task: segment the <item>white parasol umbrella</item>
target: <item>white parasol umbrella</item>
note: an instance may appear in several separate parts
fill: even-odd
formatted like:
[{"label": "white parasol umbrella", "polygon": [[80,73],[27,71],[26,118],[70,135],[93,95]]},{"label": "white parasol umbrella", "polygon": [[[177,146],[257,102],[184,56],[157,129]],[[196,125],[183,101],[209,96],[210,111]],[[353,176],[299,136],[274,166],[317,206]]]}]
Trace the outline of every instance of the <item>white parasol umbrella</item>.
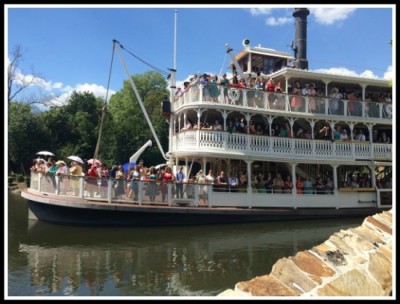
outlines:
[{"label": "white parasol umbrella", "polygon": [[37,155],[50,156],[55,156],[52,152],[46,151],[40,151],[36,153]]},{"label": "white parasol umbrella", "polygon": [[96,165],[97,166],[101,166],[102,164],[100,160],[96,159],[89,159],[87,162],[88,164],[93,165],[94,162]]},{"label": "white parasol umbrella", "polygon": [[68,156],[67,158],[74,161],[78,162],[82,164],[84,164],[84,161],[78,156],[70,155],[72,156]]}]

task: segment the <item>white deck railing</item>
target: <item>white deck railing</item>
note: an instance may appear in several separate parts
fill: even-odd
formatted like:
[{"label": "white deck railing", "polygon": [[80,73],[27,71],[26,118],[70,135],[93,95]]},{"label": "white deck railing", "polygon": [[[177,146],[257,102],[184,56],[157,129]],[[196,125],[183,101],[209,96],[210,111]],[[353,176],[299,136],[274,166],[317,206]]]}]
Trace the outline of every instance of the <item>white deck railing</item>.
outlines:
[{"label": "white deck railing", "polygon": [[[73,198],[83,199],[111,204],[119,203],[124,204],[152,205],[163,206],[177,206],[181,204],[187,204],[193,207],[199,206],[199,201],[203,200],[199,195],[205,190],[208,194],[207,207],[218,207],[277,208],[358,208],[376,206],[390,208],[392,189],[364,188],[340,188],[328,193],[324,191],[319,192],[314,188],[310,194],[297,194],[296,188],[292,188],[291,192],[279,193],[272,191],[268,192],[264,189],[258,189],[254,187],[234,188],[225,187],[214,189],[214,185],[208,185],[189,182],[183,184],[183,198],[176,198],[175,183],[166,183],[164,187],[162,182],[156,182],[142,181],[138,182],[138,196],[129,197],[124,193],[117,197],[115,186],[119,182],[126,186],[131,180],[120,180],[104,178],[96,179],[96,183],[90,183],[91,178],[70,176],[54,177],[32,172],[30,189],[46,194],[46,201],[51,201],[50,194],[58,197],[65,197],[71,207],[74,202]],[[154,200],[150,199],[148,190],[151,184],[157,187]],[[161,191],[163,187],[165,192]]]},{"label": "white deck railing", "polygon": [[178,133],[173,136],[173,151],[189,151],[194,154],[197,151],[208,151],[218,153],[237,153],[239,157],[242,154],[266,157],[292,159],[313,159],[336,160],[392,160],[392,144],[364,142],[356,141],[335,141],[289,138],[277,137],[262,135],[254,135],[239,133],[231,133],[222,131],[204,130],[189,130]]},{"label": "white deck railing", "polygon": [[202,103],[217,103],[232,106],[238,106],[266,110],[279,113],[280,112],[306,114],[316,114],[328,116],[343,116],[369,118],[392,119],[392,103],[368,102],[357,100],[334,100],[331,98],[297,96],[301,99],[300,106],[296,107],[292,102],[293,95],[287,94],[280,94],[257,90],[217,85],[219,94],[213,98],[207,92],[207,86],[199,85],[193,85],[171,104],[172,111],[177,111],[180,107],[190,105]]}]

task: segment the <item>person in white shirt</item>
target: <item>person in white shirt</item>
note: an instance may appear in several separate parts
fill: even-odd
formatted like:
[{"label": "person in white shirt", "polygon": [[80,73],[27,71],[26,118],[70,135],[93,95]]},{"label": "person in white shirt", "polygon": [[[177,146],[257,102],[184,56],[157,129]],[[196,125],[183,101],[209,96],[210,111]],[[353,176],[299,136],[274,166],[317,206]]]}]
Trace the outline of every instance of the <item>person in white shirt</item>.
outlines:
[{"label": "person in white shirt", "polygon": [[360,129],[358,130],[357,131],[355,135],[354,140],[361,141],[365,141],[366,139],[366,138],[362,130]]}]

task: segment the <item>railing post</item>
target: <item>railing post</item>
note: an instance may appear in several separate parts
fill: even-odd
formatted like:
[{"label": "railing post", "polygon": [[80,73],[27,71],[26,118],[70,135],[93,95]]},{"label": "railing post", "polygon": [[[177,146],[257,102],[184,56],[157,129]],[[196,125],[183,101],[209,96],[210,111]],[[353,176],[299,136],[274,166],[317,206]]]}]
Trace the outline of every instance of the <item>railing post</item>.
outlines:
[{"label": "railing post", "polygon": [[84,177],[79,177],[79,197],[83,199],[84,197]]},{"label": "railing post", "polygon": [[[41,192],[41,186],[42,174],[40,173],[38,173],[38,191]],[[57,192],[56,194],[58,194]]]},{"label": "railing post", "polygon": [[107,199],[108,203],[112,203],[112,199],[113,193],[112,194],[113,188],[113,181],[111,177],[109,177],[108,180],[108,185],[107,183],[108,188],[108,192]]},{"label": "railing post", "polygon": [[58,195],[60,194],[60,176],[58,175],[55,176],[56,182],[56,187],[55,194]]},{"label": "railing post", "polygon": [[[144,182],[143,180],[139,180],[138,183],[138,201],[139,205],[142,205],[143,199],[143,190]],[[148,182],[147,187],[149,187],[149,183]]]},{"label": "railing post", "polygon": [[204,85],[199,85],[199,101],[202,102],[203,102],[203,89]]},{"label": "railing post", "polygon": [[172,184],[170,183],[165,184],[167,185],[167,198],[168,204],[171,208],[172,204]]}]

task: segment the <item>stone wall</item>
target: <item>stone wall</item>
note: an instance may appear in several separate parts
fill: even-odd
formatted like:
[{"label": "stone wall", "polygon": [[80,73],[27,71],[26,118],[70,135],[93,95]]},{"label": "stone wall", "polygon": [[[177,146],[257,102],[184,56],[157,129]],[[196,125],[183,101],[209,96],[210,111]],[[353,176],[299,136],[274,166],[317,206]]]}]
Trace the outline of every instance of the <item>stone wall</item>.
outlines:
[{"label": "stone wall", "polygon": [[248,281],[238,282],[233,290],[227,290],[218,295],[218,297],[253,297],[257,296],[280,297],[293,297],[298,298],[315,297],[383,297],[388,299],[392,294],[393,265],[392,242],[392,209],[366,218],[361,226],[338,232],[334,234],[325,242],[309,250],[301,251],[294,256],[278,260],[274,265],[270,274],[253,278]]}]

